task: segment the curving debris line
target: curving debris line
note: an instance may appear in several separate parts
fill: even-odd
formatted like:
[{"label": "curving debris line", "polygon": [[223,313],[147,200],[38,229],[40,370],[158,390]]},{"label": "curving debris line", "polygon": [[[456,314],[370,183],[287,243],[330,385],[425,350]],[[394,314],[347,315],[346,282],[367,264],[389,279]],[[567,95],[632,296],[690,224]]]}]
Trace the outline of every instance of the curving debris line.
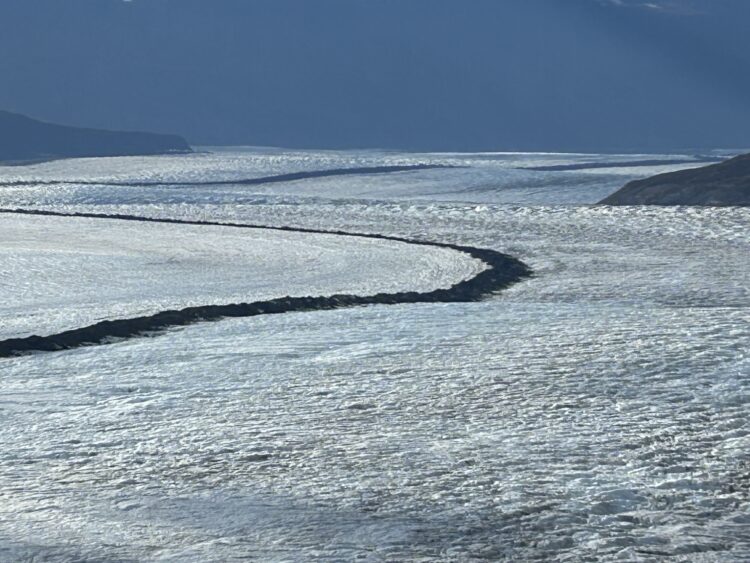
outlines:
[{"label": "curving debris line", "polygon": [[688,165],[706,163],[718,163],[727,160],[727,158],[718,156],[704,156],[698,155],[691,159],[657,159],[626,161],[618,161],[588,162],[556,165],[548,165],[521,167],[516,167],[515,170],[520,170],[544,172],[554,172],[617,168],[630,168],[660,166],[675,165]]},{"label": "curving debris line", "polygon": [[255,178],[245,179],[194,181],[124,181],[120,182],[88,180],[13,180],[0,182],[0,186],[9,187],[72,185],[125,187],[190,186],[227,186],[234,185],[253,186],[287,182],[310,179],[355,175],[377,175],[426,170],[458,168],[456,166],[431,164],[379,166],[306,171]]},{"label": "curving debris line", "polygon": [[116,214],[74,213],[20,209],[0,209],[0,213],[66,217],[78,217],[98,219],[258,229],[344,236],[395,241],[415,245],[445,248],[465,253],[484,262],[488,267],[472,278],[458,283],[447,289],[439,289],[423,293],[415,292],[382,293],[366,296],[347,294],[311,297],[285,297],[264,301],[234,304],[197,306],[176,310],[169,310],[151,315],[127,319],[102,321],[92,325],[47,336],[34,336],[0,341],[0,358],[8,358],[36,352],[49,352],[110,343],[117,340],[157,334],[170,328],[230,318],[294,312],[317,311],[380,304],[384,305],[422,303],[476,302],[532,275],[531,269],[518,259],[493,250],[385,235],[291,227],[155,218]]}]

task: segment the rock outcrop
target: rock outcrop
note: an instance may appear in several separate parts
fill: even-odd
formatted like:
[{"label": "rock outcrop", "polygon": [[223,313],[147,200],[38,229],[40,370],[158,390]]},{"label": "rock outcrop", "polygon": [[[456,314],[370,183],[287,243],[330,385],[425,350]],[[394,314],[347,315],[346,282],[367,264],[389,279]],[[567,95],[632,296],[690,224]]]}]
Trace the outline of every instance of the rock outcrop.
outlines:
[{"label": "rock outcrop", "polygon": [[671,206],[679,205],[702,206],[750,206],[750,153],[709,166],[663,174],[629,183],[621,189],[599,203],[605,205],[648,205]]}]

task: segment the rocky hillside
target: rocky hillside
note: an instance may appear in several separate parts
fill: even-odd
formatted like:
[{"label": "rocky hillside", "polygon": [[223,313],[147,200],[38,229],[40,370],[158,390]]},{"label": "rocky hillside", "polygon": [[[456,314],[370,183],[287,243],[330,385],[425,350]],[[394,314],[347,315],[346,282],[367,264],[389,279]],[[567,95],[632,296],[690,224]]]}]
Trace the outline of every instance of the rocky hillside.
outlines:
[{"label": "rocky hillside", "polygon": [[750,153],[720,163],[701,168],[668,173],[641,180],[631,182],[599,203],[606,205],[663,205],[728,206],[750,206]]}]

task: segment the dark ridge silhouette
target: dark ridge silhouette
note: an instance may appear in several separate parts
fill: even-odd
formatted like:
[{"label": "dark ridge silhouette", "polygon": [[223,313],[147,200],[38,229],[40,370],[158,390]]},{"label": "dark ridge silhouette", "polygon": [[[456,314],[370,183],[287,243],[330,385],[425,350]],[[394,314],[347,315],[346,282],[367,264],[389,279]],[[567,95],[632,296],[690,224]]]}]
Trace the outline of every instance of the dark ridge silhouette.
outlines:
[{"label": "dark ridge silhouette", "polygon": [[651,205],[666,206],[681,205],[704,206],[750,206],[750,153],[717,164],[696,169],[684,170],[655,176],[646,179],[631,182],[599,203],[603,205]]},{"label": "dark ridge silhouette", "polygon": [[27,163],[61,158],[152,155],[170,153],[188,153],[193,151],[185,140],[179,136],[137,132],[122,132],[80,128],[46,123],[18,114],[0,111],[0,162]]},{"label": "dark ridge silhouette", "polygon": [[346,294],[312,297],[284,297],[271,300],[248,303],[200,306],[165,311],[152,315],[134,318],[99,322],[93,325],[48,336],[36,336],[0,341],[0,359],[36,352],[49,352],[103,344],[116,340],[160,333],[169,328],[236,317],[244,317],[292,312],[316,311],[379,304],[472,302],[481,300],[532,275],[531,269],[518,259],[493,250],[385,235],[289,227],[280,227],[235,223],[150,218],[128,215],[81,213],[69,213],[16,209],[0,209],[0,213],[8,213],[63,217],[77,217],[145,222],[232,227],[333,235],[395,241],[415,245],[445,248],[465,253],[484,262],[489,267],[470,279],[458,283],[447,289],[439,289],[426,293],[413,292],[381,293],[369,296]]},{"label": "dark ridge silhouette", "polygon": [[12,181],[6,182],[0,182],[0,186],[33,186],[46,185],[50,186],[71,184],[122,187],[187,186],[213,186],[236,185],[254,186],[258,185],[289,182],[298,180],[353,175],[372,175],[436,169],[447,169],[459,167],[446,165],[418,164],[414,165],[379,166],[308,171],[297,172],[264,177],[245,179],[174,182],[168,181],[163,182],[151,181],[114,182],[83,180]]},{"label": "dark ridge silhouette", "polygon": [[700,163],[711,163],[722,162],[727,159],[721,157],[701,156],[689,160],[679,159],[658,159],[622,162],[596,162],[528,167],[518,167],[517,170],[546,171],[569,171],[593,169],[639,167],[649,166],[674,165]]}]

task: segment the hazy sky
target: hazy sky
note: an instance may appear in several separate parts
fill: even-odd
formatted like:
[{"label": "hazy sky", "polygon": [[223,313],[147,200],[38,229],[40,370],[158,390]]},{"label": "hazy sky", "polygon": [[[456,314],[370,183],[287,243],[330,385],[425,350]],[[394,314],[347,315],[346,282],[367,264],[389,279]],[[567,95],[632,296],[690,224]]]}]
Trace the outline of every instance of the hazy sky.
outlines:
[{"label": "hazy sky", "polygon": [[68,124],[180,133],[196,144],[245,144],[299,147],[373,147],[446,150],[588,150],[750,146],[750,0],[235,0],[0,0],[0,108]]}]

